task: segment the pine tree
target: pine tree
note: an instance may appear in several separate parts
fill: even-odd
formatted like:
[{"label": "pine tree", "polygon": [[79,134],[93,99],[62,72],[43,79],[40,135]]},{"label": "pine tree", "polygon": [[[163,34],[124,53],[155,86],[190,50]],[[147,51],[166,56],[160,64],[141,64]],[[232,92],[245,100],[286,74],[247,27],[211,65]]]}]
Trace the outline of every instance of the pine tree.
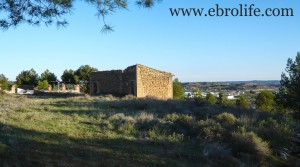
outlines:
[{"label": "pine tree", "polygon": [[295,61],[289,58],[287,62],[287,67],[286,65],[285,73],[282,73],[281,78],[280,84],[281,84],[279,91],[279,92],[276,96],[276,102],[283,107],[295,112],[298,113],[298,119],[300,119],[299,114],[300,116],[300,52],[298,52]]}]

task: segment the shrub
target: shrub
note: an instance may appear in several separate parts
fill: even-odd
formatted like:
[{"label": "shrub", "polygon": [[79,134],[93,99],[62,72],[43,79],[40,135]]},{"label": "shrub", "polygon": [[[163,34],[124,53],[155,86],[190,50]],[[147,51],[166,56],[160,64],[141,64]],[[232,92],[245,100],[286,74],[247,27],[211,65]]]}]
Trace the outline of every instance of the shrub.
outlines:
[{"label": "shrub", "polygon": [[141,112],[135,116],[135,120],[139,123],[149,122],[152,121],[155,117],[153,113]]},{"label": "shrub", "polygon": [[155,128],[152,129],[148,131],[148,136],[150,140],[155,141],[164,141],[166,140],[166,136],[165,132],[161,132],[159,129]]},{"label": "shrub", "polygon": [[262,91],[256,96],[255,101],[256,106],[257,104],[257,109],[260,111],[271,111],[273,109],[274,101],[274,94],[273,96],[272,92],[265,90]]},{"label": "shrub", "polygon": [[258,117],[257,113],[252,113],[254,114],[249,115],[251,114],[242,114],[240,117],[240,122],[242,123],[247,127],[253,127],[254,125],[257,121]]},{"label": "shrub", "polygon": [[198,134],[197,138],[203,141],[213,141],[213,140],[217,141],[221,139],[224,132],[224,130],[220,123],[217,122],[211,119],[206,119],[208,120],[200,120],[197,124],[197,130]]},{"label": "shrub", "polygon": [[138,114],[135,117],[136,124],[135,124],[137,129],[140,131],[148,131],[154,127],[157,126],[159,126],[160,120],[152,113],[142,112]]},{"label": "shrub", "polygon": [[230,125],[235,124],[238,120],[234,115],[230,113],[225,112],[216,116],[216,120],[222,123],[228,124]]},{"label": "shrub", "polygon": [[173,122],[177,121],[180,117],[181,116],[175,113],[171,113],[173,114],[168,114],[162,119],[165,121]]},{"label": "shrub", "polygon": [[133,134],[135,134],[136,131],[134,122],[130,121],[126,121],[126,122],[120,125],[118,129],[119,132],[126,135]]},{"label": "shrub", "polygon": [[122,113],[118,113],[118,114],[113,115],[108,118],[109,122],[113,125],[113,129],[118,131],[119,132],[124,134],[128,134],[135,131],[134,127],[135,121],[135,119],[134,118],[130,116],[126,116]]},{"label": "shrub", "polygon": [[204,145],[203,152],[203,154],[206,158],[208,162],[208,166],[244,166],[238,159],[232,156],[231,151],[228,147],[221,143],[213,142],[212,143],[208,143]]},{"label": "shrub", "polygon": [[236,106],[241,109],[247,109],[249,107],[249,103],[248,102],[245,98],[244,96],[240,96],[236,101]]},{"label": "shrub", "polygon": [[172,143],[179,143],[183,141],[184,139],[184,134],[177,134],[174,132],[173,134],[169,135],[168,134],[167,141],[168,141]]},{"label": "shrub", "polygon": [[238,157],[239,155],[242,160],[244,158],[240,156],[246,156],[244,155],[251,156],[252,161],[257,161],[260,163],[262,163],[270,157],[271,153],[271,151],[267,142],[264,141],[253,132],[247,132],[243,133],[236,132],[232,133],[232,140],[231,138],[230,143],[232,146],[233,150]]},{"label": "shrub", "polygon": [[268,119],[260,121],[259,123],[259,127],[256,128],[257,133],[264,139],[270,141],[270,145],[276,149],[278,150],[283,149],[283,148],[288,146],[289,145],[294,133],[291,126],[289,124],[282,122],[280,122],[271,118],[268,118]]},{"label": "shrub", "polygon": [[46,80],[42,81],[38,81],[37,88],[39,90],[44,90],[48,89],[48,81]]},{"label": "shrub", "polygon": [[[172,129],[175,132],[180,134],[184,134],[188,136],[196,136],[197,134],[194,127],[195,121],[193,117],[189,115],[183,114],[177,116],[180,116],[173,122]],[[174,115],[174,117],[178,117],[176,116]]]}]

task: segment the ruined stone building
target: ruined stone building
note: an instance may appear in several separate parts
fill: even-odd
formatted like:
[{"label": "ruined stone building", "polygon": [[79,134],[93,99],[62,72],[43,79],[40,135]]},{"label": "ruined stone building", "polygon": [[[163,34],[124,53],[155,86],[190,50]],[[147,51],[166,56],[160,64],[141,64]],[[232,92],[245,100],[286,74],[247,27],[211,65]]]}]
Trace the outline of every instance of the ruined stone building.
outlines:
[{"label": "ruined stone building", "polygon": [[139,98],[146,97],[153,97],[161,99],[166,99],[173,98],[173,84],[172,79],[173,75],[170,73],[157,70],[147,67],[143,65],[138,64],[129,67],[123,70],[100,71],[91,73],[90,80],[90,95],[111,94],[116,96],[133,95]]}]

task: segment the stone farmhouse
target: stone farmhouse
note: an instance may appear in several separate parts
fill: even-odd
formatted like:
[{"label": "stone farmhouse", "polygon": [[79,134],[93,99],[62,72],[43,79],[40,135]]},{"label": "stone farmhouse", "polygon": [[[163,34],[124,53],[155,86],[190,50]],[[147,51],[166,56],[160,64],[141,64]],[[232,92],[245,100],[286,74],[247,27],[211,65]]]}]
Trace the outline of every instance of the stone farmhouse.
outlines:
[{"label": "stone farmhouse", "polygon": [[149,97],[154,97],[160,99],[169,99],[173,98],[173,84],[172,79],[173,75],[171,73],[157,70],[143,65],[138,64],[129,67],[123,70],[100,71],[91,73],[90,78],[90,95],[96,95],[111,94],[115,96],[119,96],[132,95],[138,98]]}]

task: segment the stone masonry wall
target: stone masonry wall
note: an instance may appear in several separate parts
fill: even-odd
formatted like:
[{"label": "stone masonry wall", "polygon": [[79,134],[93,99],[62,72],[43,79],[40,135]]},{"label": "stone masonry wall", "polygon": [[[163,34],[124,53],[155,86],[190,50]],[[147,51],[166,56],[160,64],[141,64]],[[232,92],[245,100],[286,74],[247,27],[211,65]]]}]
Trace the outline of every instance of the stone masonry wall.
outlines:
[{"label": "stone masonry wall", "polygon": [[172,79],[173,75],[170,73],[160,71],[141,65],[137,65],[137,97],[147,97],[147,96],[151,97],[155,97],[161,99],[168,99],[173,98],[173,84]]},{"label": "stone masonry wall", "polygon": [[123,87],[123,91],[124,95],[132,95],[136,96],[137,94],[136,76],[136,66],[131,66],[127,68],[123,71],[123,81],[122,79]]},{"label": "stone masonry wall", "polygon": [[119,95],[123,93],[122,90],[122,70],[114,70],[110,71],[101,71],[92,73],[90,79],[90,94],[94,95],[99,94],[110,94]]}]

